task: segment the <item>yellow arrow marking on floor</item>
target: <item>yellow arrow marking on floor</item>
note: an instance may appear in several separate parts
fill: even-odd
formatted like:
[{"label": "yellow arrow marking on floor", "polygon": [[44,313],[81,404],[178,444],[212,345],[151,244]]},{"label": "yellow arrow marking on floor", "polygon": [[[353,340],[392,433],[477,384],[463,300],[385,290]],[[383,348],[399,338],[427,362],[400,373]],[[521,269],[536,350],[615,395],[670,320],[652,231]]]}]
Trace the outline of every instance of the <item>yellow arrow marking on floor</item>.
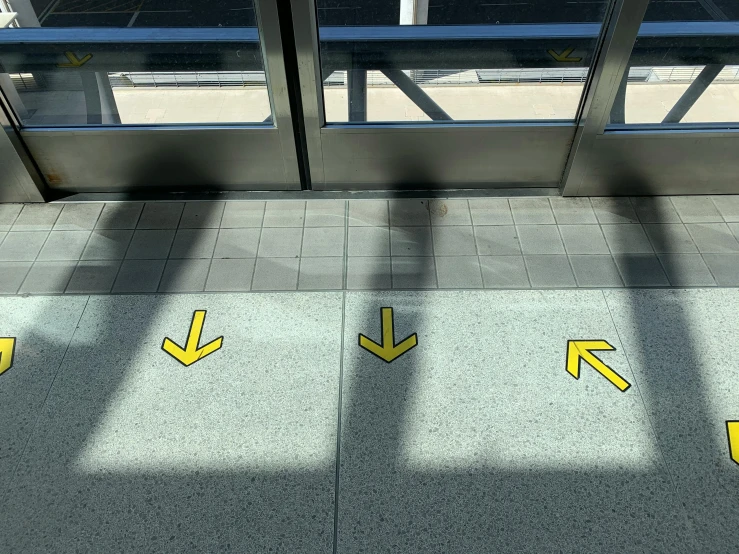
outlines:
[{"label": "yellow arrow marking on floor", "polygon": [[9,337],[0,338],[0,376],[2,374],[12,367],[13,362],[16,339]]},{"label": "yellow arrow marking on floor", "polygon": [[184,365],[189,366],[199,360],[220,349],[222,345],[223,338],[222,336],[201,347],[199,345],[201,335],[206,314],[206,310],[195,310],[187,339],[186,347],[184,349],[168,338],[164,339],[162,349]]},{"label": "yellow arrow marking on floor", "polygon": [[70,51],[64,53],[64,54],[69,61],[69,63],[63,63],[57,64],[58,67],[63,68],[76,68],[80,67],[93,58],[92,54],[87,54],[79,60],[74,53]]},{"label": "yellow arrow marking on floor", "polygon": [[394,339],[393,308],[387,307],[381,308],[382,328],[382,344],[377,343],[360,333],[359,336],[359,346],[385,361],[389,363],[402,355],[417,345],[417,334],[414,333],[396,345]]},{"label": "yellow arrow marking on floor", "polygon": [[607,342],[603,340],[581,340],[577,341],[569,340],[567,346],[567,360],[566,369],[574,378],[579,379],[580,367],[580,359],[584,360],[600,373],[621,391],[625,392],[631,385],[613,370],[590,352],[597,351],[615,350],[615,348]]},{"label": "yellow arrow marking on floor", "polygon": [[739,464],[739,421],[727,421],[726,423],[729,446],[730,456],[733,461]]},{"label": "yellow arrow marking on floor", "polygon": [[568,57],[573,53],[575,49],[574,47],[570,47],[565,50],[560,54],[552,49],[547,50],[547,53],[552,56],[555,61],[562,62],[578,62],[582,61],[582,57]]}]

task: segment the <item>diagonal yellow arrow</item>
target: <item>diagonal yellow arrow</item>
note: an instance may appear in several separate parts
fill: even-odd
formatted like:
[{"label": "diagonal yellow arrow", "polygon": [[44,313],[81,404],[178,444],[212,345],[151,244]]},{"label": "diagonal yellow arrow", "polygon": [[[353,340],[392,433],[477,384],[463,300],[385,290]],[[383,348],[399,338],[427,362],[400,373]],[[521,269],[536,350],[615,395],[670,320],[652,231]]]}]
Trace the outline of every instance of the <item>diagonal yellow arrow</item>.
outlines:
[{"label": "diagonal yellow arrow", "polygon": [[739,465],[739,421],[727,421],[726,424],[730,455],[731,459]]},{"label": "diagonal yellow arrow", "polygon": [[13,362],[16,339],[9,337],[0,338],[0,376],[2,374],[12,367]]},{"label": "diagonal yellow arrow", "polygon": [[80,67],[90,60],[92,58],[92,54],[88,54],[79,60],[74,53],[70,51],[64,53],[66,57],[69,61],[69,63],[65,63],[57,64],[58,67],[63,68],[75,68]]},{"label": "diagonal yellow arrow", "polygon": [[163,350],[187,367],[199,360],[220,349],[222,345],[223,338],[222,336],[201,347],[198,346],[202,332],[204,321],[206,314],[206,310],[196,310],[193,316],[185,348],[184,349],[168,338],[165,338],[162,347]]},{"label": "diagonal yellow arrow", "polygon": [[575,379],[579,379],[580,367],[580,359],[584,360],[600,373],[621,391],[625,392],[631,385],[618,374],[590,352],[593,350],[598,351],[615,350],[615,348],[607,342],[603,340],[583,340],[577,341],[569,340],[567,346],[567,360],[566,369]]},{"label": "diagonal yellow arrow", "polygon": [[388,307],[381,308],[382,328],[382,344],[377,343],[360,333],[359,336],[359,346],[363,348],[388,363],[389,363],[402,355],[417,345],[417,334],[414,333],[396,345],[394,339],[393,309]]},{"label": "diagonal yellow arrow", "polygon": [[575,49],[574,47],[569,47],[560,54],[558,54],[555,50],[551,49],[547,50],[547,52],[555,61],[562,62],[578,62],[582,61],[582,57],[568,57],[573,53]]}]

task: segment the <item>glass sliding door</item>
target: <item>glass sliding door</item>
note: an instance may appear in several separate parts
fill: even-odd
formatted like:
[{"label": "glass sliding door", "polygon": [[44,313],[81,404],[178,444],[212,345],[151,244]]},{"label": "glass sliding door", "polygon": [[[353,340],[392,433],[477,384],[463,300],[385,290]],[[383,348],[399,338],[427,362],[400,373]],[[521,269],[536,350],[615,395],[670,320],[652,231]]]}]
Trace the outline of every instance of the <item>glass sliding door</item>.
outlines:
[{"label": "glass sliding door", "polygon": [[[502,186],[558,186],[574,134],[583,95],[599,43],[602,27],[612,8],[608,0],[575,4],[562,0],[532,3],[455,1],[441,4],[423,0],[315,0],[315,6],[300,12],[303,1],[293,0],[294,26],[306,25],[313,17],[320,54],[316,59],[315,92],[304,86],[303,101],[315,99],[314,105],[304,105],[305,113],[315,112],[319,132],[306,131],[318,143],[307,146],[311,156],[311,174],[316,188],[412,188],[424,185],[440,188]],[[307,42],[308,33],[295,33]]]},{"label": "glass sliding door", "polygon": [[50,187],[71,191],[122,191],[154,188],[231,190],[300,188],[291,114],[287,97],[277,14],[275,3],[262,0],[196,1],[183,3],[158,0],[10,0],[9,7],[17,14],[9,27],[0,30],[1,86],[21,135]]}]

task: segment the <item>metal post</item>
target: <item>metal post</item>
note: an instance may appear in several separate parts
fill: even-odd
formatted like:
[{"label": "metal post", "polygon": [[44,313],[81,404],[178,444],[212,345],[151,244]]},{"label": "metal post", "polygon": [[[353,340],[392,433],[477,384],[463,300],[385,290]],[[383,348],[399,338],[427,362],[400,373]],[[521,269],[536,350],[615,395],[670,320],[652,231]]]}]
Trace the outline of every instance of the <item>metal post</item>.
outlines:
[{"label": "metal post", "polygon": [[367,71],[362,69],[352,69],[347,71],[348,107],[348,122],[367,122]]},{"label": "metal post", "polygon": [[117,107],[111,84],[107,72],[96,72],[96,79],[99,92],[101,112],[101,122],[104,124],[121,124],[120,116]]},{"label": "metal post", "polygon": [[627,67],[626,71],[625,71],[615,97],[613,106],[610,115],[610,123],[615,124],[625,124],[625,114],[626,94],[628,83],[629,67]]},{"label": "metal post", "polygon": [[451,117],[407,75],[402,70],[386,69],[382,72],[425,113],[434,121],[452,121]]},{"label": "metal post", "polygon": [[689,86],[670,111],[665,117],[662,122],[664,124],[675,123],[679,123],[700,97],[725,67],[723,64],[709,64],[704,67],[696,78]]},{"label": "metal post", "polygon": [[607,22],[601,48],[594,58],[597,62],[590,69],[592,77],[584,99],[582,111],[561,183],[562,196],[576,196],[587,176],[589,165],[589,156],[593,149],[597,135],[603,134],[624,75],[628,70],[630,56],[650,0],[616,0],[611,17]]}]

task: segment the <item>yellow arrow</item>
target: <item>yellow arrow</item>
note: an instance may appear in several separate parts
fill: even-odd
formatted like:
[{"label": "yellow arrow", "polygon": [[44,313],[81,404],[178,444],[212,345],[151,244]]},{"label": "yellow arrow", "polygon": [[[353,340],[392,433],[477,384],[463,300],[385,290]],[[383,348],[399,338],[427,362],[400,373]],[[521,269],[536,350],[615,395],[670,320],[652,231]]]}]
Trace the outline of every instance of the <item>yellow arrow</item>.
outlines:
[{"label": "yellow arrow", "polygon": [[184,365],[189,366],[199,360],[220,349],[222,345],[223,338],[222,336],[201,347],[198,347],[206,314],[206,310],[195,310],[187,339],[186,348],[182,348],[168,338],[164,339],[162,349]]},{"label": "yellow arrow", "polygon": [[624,393],[631,385],[619,375],[599,359],[592,354],[591,351],[596,351],[615,350],[615,348],[607,342],[603,340],[583,340],[577,341],[569,340],[567,347],[567,370],[574,378],[579,379],[580,367],[580,359],[584,360],[600,373],[614,385]]},{"label": "yellow arrow", "polygon": [[726,421],[727,428],[727,432],[731,459],[739,465],[739,421]]},{"label": "yellow arrow", "polygon": [[75,68],[80,67],[90,60],[92,58],[92,54],[88,54],[79,60],[74,53],[70,51],[64,53],[66,57],[69,61],[69,63],[65,63],[57,64],[58,67],[63,68]]},{"label": "yellow arrow", "polygon": [[359,334],[359,346],[385,361],[389,363],[402,355],[417,345],[417,334],[414,333],[396,345],[394,339],[393,309],[388,307],[381,308],[382,328],[382,345],[378,344],[362,334]]},{"label": "yellow arrow", "polygon": [[582,61],[582,57],[568,57],[573,53],[575,49],[574,47],[570,47],[565,50],[560,54],[552,49],[547,50],[547,53],[552,56],[555,61],[562,62],[578,62]]},{"label": "yellow arrow", "polygon": [[15,345],[16,339],[14,338],[7,337],[5,338],[0,338],[0,376],[2,374],[12,367],[14,356]]}]

